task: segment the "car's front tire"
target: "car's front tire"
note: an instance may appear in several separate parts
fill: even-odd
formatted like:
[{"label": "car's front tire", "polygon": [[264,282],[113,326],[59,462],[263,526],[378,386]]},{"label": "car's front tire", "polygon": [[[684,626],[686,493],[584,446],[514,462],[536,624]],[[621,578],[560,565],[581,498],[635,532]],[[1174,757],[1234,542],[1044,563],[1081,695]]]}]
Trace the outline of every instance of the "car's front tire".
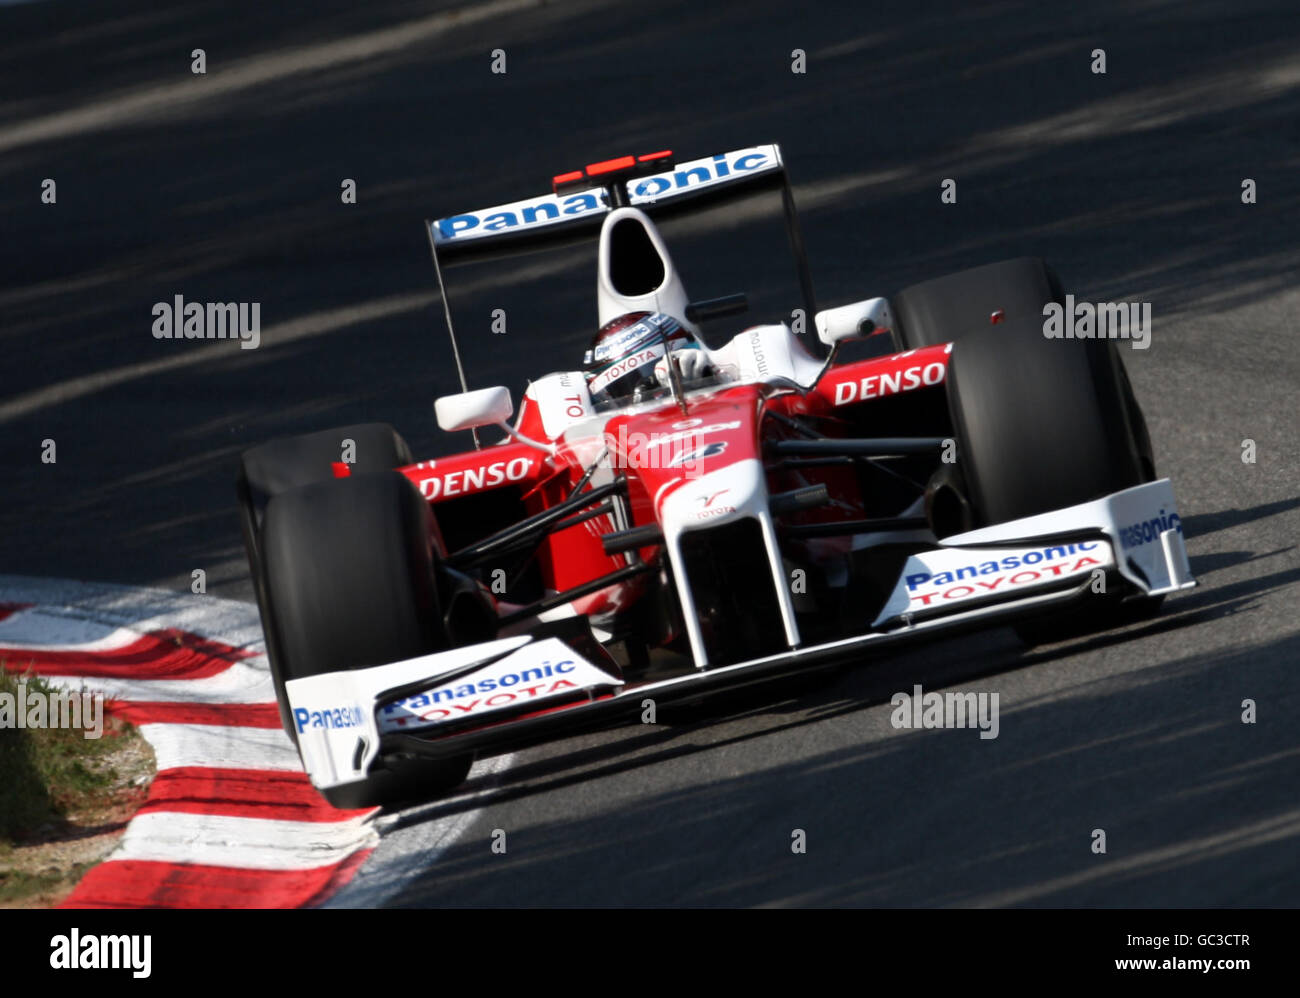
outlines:
[{"label": "car's front tire", "polygon": [[274,688],[280,705],[282,725],[292,736],[292,725],[284,692],[280,650],[277,646],[272,608],[266,597],[265,567],[262,552],[262,527],[267,505],[273,496],[304,485],[335,480],[333,463],[346,461],[352,473],[384,471],[412,463],[411,451],[402,437],[388,423],[351,424],[302,435],[277,438],[242,452],[236,483],[243,538],[252,582],[261,617]]},{"label": "car's front tire", "polygon": [[[957,454],[975,527],[996,524],[1083,503],[1148,481],[1138,428],[1133,423],[1125,396],[1127,384],[1115,345],[1109,340],[1049,339],[1044,335],[1041,318],[1031,317],[971,332],[955,341],[949,367],[947,390],[957,443]],[[1155,611],[1160,599],[1121,599],[1125,594],[1099,594],[1080,609],[1027,620],[1016,629],[1027,642],[1038,643],[1124,623]]]},{"label": "car's front tire", "polygon": [[[289,490],[273,497],[266,507],[262,536],[268,601],[272,609],[284,680],[390,663],[446,650],[451,645],[442,618],[435,567],[432,512],[416,488],[398,471],[357,475]],[[439,794],[464,781],[473,758],[466,756],[447,760],[383,760],[369,776],[364,790],[340,791],[345,807],[379,805]]]},{"label": "car's front tire", "polygon": [[1064,303],[1064,296],[1057,274],[1042,259],[1027,257],[984,265],[909,286],[891,297],[890,302],[901,343],[906,350],[955,341],[972,332],[989,328],[996,312],[999,322],[1013,323],[1035,317],[1042,321],[1044,304],[1053,301]]},{"label": "car's front tire", "polygon": [[[1025,257],[987,264],[912,285],[890,297],[899,344],[906,350],[958,341],[991,328],[1002,330],[1033,318],[1042,323],[1046,304],[1065,305],[1063,285],[1055,270],[1039,257]],[[1153,450],[1145,420],[1121,363],[1118,372],[1125,409],[1143,466],[1144,482],[1156,478]]]},{"label": "car's front tire", "polygon": [[[430,579],[437,546],[410,513],[412,492],[428,518],[432,512],[404,477],[390,470],[413,463],[405,440],[388,424],[370,422],[273,440],[242,453],[237,485],[245,545],[264,630],[273,683],[285,732],[297,741],[284,684],[288,679],[403,657],[406,649],[438,650],[447,647],[447,636],[434,603],[418,580],[405,590],[399,585],[392,612],[404,621],[392,632],[377,633],[376,618],[357,618],[358,603],[346,581],[346,573],[330,573],[340,581],[317,592],[314,607],[302,605],[305,594],[284,596],[301,582],[308,585],[312,549],[330,553],[343,566],[361,564],[350,559],[357,543],[367,547],[376,533],[389,538],[383,543],[407,552],[428,547],[430,563],[416,574]],[[392,764],[372,774],[363,787],[324,794],[338,807],[376,806],[418,796],[433,796],[462,782],[473,760],[467,756],[436,763],[419,760]],[[393,589],[392,564],[411,565],[408,559],[380,565],[358,553],[371,576],[379,575],[384,592]],[[318,653],[324,635],[341,622],[350,623],[346,644]],[[332,500],[350,500],[352,510],[341,514],[331,501],[312,509],[311,496],[328,492]],[[270,593],[267,558],[268,545],[275,551],[278,597]],[[351,478],[370,480],[378,472],[390,484],[360,486],[370,498],[361,498]],[[280,503],[269,534],[266,515],[275,499],[301,493]],[[349,478],[335,479],[333,464],[347,461]],[[429,617],[417,626],[410,623],[415,606]],[[300,493],[309,486],[321,492]]]}]

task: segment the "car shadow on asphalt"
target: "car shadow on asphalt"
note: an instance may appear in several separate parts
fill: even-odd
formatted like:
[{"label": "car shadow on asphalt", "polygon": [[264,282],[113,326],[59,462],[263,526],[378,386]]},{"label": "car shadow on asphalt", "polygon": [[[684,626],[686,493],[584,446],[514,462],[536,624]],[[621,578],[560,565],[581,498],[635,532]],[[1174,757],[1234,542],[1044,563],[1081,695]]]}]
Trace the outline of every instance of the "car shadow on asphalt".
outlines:
[{"label": "car shadow on asphalt", "polygon": [[[844,666],[823,670],[821,676],[803,677],[714,697],[702,705],[663,710],[663,724],[642,734],[631,734],[632,726],[610,727],[597,743],[560,752],[463,785],[469,795],[448,803],[436,803],[403,811],[384,826],[386,832],[557,790],[735,744],[766,737],[867,710],[890,701],[891,696],[923,679],[928,689],[936,689],[1064,659],[1098,649],[1121,647],[1203,624],[1228,615],[1248,611],[1260,595],[1300,581],[1300,569],[1289,569],[1223,586],[1196,590],[1167,602],[1160,618],[1112,632],[1100,632],[1051,646],[1030,648],[1009,637],[1010,632],[1004,629],[973,637],[938,640],[920,649],[880,659],[863,668]],[[723,738],[710,737],[710,731],[742,721],[759,724],[754,729]],[[983,653],[970,655],[973,640]]]},{"label": "car shadow on asphalt", "polygon": [[1220,510],[1216,512],[1187,515],[1182,518],[1182,527],[1188,537],[1198,537],[1222,530],[1258,521],[1285,512],[1300,508],[1300,497],[1296,497],[1257,504],[1249,507]]},{"label": "car shadow on asphalt", "polygon": [[[1256,646],[1191,655],[1144,666],[1123,662],[1075,681],[1059,669],[1033,694],[1003,707],[999,738],[982,742],[972,731],[890,729],[862,714],[859,741],[806,749],[790,738],[753,752],[766,766],[736,773],[715,750],[869,708],[837,685],[822,693],[820,714],[696,746],[642,735],[637,756],[574,775],[545,779],[545,766],[529,767],[534,786],[504,787],[473,802],[488,808],[531,793],[556,793],[549,808],[531,808],[534,820],[513,832],[511,852],[488,863],[487,826],[510,823],[508,807],[445,852],[398,900],[408,905],[543,903],[551,904],[1050,905],[1197,905],[1293,903],[1297,877],[1292,857],[1300,834],[1300,813],[1289,790],[1300,776],[1300,755],[1278,706],[1300,694],[1296,679],[1276,682],[1277,663],[1300,655],[1300,637],[1291,636]],[[629,797],[625,780],[573,793],[572,784],[671,762],[693,752],[705,754],[690,770]],[[790,852],[791,829],[807,831],[807,855]],[[1106,853],[1089,848],[1099,830],[1110,836]]]}]

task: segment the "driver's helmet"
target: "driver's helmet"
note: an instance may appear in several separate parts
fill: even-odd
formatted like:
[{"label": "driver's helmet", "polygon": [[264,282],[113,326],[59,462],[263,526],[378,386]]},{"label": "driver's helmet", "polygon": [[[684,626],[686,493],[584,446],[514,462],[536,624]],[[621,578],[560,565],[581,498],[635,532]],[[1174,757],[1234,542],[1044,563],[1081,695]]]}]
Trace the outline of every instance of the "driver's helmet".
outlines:
[{"label": "driver's helmet", "polygon": [[699,340],[677,320],[667,314],[638,311],[624,314],[606,323],[600,328],[584,358],[583,369],[593,402],[597,404],[613,401],[623,403],[633,399],[637,392],[658,386],[654,371],[655,363],[664,356],[664,343],[673,351],[700,347]]}]

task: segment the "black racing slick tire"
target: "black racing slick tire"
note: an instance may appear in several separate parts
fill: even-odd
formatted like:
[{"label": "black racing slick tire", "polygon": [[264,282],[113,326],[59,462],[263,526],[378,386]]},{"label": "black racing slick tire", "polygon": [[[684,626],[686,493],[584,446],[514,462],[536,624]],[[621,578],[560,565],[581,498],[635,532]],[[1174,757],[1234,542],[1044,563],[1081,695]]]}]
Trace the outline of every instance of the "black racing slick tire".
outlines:
[{"label": "black racing slick tire", "polygon": [[[330,672],[379,665],[445,650],[449,644],[440,609],[434,562],[438,556],[432,512],[416,488],[398,471],[383,471],[309,484],[273,495],[266,506],[261,531],[266,590],[282,681]],[[362,787],[324,793],[335,806],[356,807],[380,805],[439,794],[464,780],[473,758],[461,757],[448,760],[381,761]],[[278,690],[285,713],[288,699]]]},{"label": "black racing slick tire", "polygon": [[394,428],[384,422],[348,425],[302,435],[275,439],[242,452],[236,483],[242,533],[252,581],[262,621],[273,683],[281,708],[281,719],[286,731],[292,732],[284,695],[280,650],[277,646],[272,608],[268,605],[262,551],[262,526],[267,503],[277,494],[309,484],[335,480],[333,462],[348,462],[351,473],[385,471],[412,463],[410,448]]},{"label": "black racing slick tire", "polygon": [[1126,412],[1118,357],[1111,341],[1049,339],[1044,335],[1041,320],[1033,318],[977,332],[956,341],[950,361],[947,388],[962,467],[977,525],[998,523],[1085,502],[1141,483],[1144,479],[1136,440]]},{"label": "black racing slick tire", "polygon": [[[1062,283],[1054,269],[1040,258],[1025,257],[984,265],[910,286],[890,298],[899,345],[906,350],[955,341],[982,330],[1005,328],[1035,318],[1041,325],[1044,306],[1050,302],[1066,303]],[[1154,455],[1146,422],[1121,364],[1118,368],[1126,414],[1132,424],[1146,482],[1156,478]]]},{"label": "black racing slick tire", "polygon": [[900,342],[905,350],[955,341],[970,333],[991,326],[995,315],[999,323],[1011,323],[1036,317],[1040,325],[1043,320],[1043,306],[1052,301],[1064,303],[1064,294],[1057,274],[1042,259],[1027,257],[985,265],[910,286],[889,299]]},{"label": "black racing slick tire", "polygon": [[276,611],[277,636],[284,651],[285,679],[377,665],[445,650],[448,644],[442,625],[433,566],[431,512],[416,488],[399,472],[379,472],[305,486],[276,495],[267,506],[262,535],[268,591]]},{"label": "black racing slick tire", "polygon": [[[955,342],[949,367],[947,390],[966,493],[976,527],[1022,518],[1090,501],[1150,480],[1141,451],[1141,440],[1126,399],[1127,383],[1117,351],[1112,341],[1048,339],[1037,316],[969,333]],[[1133,616],[1133,600],[1123,604],[1114,592],[1087,602],[1084,610],[1027,621],[1018,631],[1030,644],[1126,622]],[[1143,613],[1158,606],[1158,600],[1138,600]]]},{"label": "black racing slick tire", "polygon": [[254,525],[259,528],[266,505],[272,496],[290,489],[334,478],[333,463],[347,462],[351,473],[385,471],[414,463],[409,447],[392,426],[382,422],[349,425],[302,435],[276,439],[242,452],[239,479],[247,488],[247,500],[254,515]]}]

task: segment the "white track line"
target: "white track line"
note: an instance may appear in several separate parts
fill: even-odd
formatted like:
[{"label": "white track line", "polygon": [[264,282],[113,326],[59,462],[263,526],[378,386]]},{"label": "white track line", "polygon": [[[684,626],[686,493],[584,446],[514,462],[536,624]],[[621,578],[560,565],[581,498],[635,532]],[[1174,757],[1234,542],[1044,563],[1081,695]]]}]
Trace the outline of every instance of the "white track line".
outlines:
[{"label": "white track line", "polygon": [[112,677],[44,676],[44,681],[61,688],[78,690],[84,687],[102,693],[108,698],[134,702],[257,704],[275,702],[275,695],[269,673],[238,663],[219,675],[191,680],[180,679],[134,680]]},{"label": "white track line", "polygon": [[379,837],[369,817],[355,817],[337,822],[310,822],[158,811],[135,816],[112,858],[118,860],[150,861],[183,864],[196,864],[249,869],[281,870],[310,869],[333,864],[360,849],[374,848]]},{"label": "white track line", "polygon": [[226,768],[302,772],[302,766],[296,750],[287,735],[280,729],[223,726],[195,724],[160,723],[141,725],[139,731],[154,748],[158,770],[187,767]]}]

